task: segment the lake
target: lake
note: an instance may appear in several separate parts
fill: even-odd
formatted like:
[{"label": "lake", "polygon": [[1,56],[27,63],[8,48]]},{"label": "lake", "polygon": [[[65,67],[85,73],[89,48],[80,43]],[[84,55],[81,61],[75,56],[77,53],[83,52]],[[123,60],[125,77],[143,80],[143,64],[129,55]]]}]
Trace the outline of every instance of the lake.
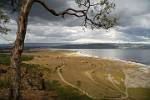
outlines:
[{"label": "lake", "polygon": [[150,65],[150,49],[74,49],[74,50],[86,55],[95,56],[105,58],[119,59],[123,60],[130,61],[143,64],[148,65]]},{"label": "lake", "polygon": [[[147,65],[150,65],[150,44],[119,44],[109,43],[87,44],[72,44],[54,43],[25,43],[25,49],[47,49],[61,49],[74,50],[86,55],[101,57],[106,58],[120,59],[123,60],[130,61]],[[0,44],[0,51],[4,49],[5,51],[13,46],[6,44]]]}]

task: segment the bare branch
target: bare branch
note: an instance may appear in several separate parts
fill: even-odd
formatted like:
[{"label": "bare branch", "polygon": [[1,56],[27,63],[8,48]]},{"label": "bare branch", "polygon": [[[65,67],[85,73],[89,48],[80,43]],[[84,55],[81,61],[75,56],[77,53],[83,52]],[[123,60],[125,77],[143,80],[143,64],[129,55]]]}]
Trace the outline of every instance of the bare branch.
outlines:
[{"label": "bare branch", "polygon": [[[55,16],[60,16],[65,17],[65,15],[70,15],[78,17],[82,17],[84,18],[83,22],[83,26],[87,27],[96,28],[102,28],[100,27],[107,29],[115,25],[117,20],[116,19],[116,18],[111,15],[111,12],[114,8],[115,6],[116,5],[108,0],[75,0],[76,4],[79,6],[80,10],[79,9],[77,10],[78,9],[69,8],[63,11],[59,12],[58,12],[54,9],[48,6],[48,4],[43,1],[45,0],[32,0],[35,2],[39,3],[48,11]],[[15,7],[20,8],[16,6],[22,6],[20,5],[22,1],[23,0],[11,0],[14,7],[15,8],[17,8]]]},{"label": "bare branch", "polygon": [[91,2],[91,0],[76,0],[76,2],[81,9],[82,7],[82,10],[78,10],[71,8],[69,8],[61,12],[57,12],[53,9],[51,8],[41,0],[35,0],[35,2],[40,3],[44,8],[55,16],[60,16],[64,17],[66,15],[70,15],[78,17],[84,17],[84,20],[83,25],[86,27],[90,26],[92,28],[102,28],[100,27],[107,29],[113,26],[116,22],[115,23],[116,19],[115,18],[111,16],[110,18],[110,16],[111,10],[115,7],[114,3],[111,3],[107,0],[102,0],[96,3]]},{"label": "bare branch", "polygon": [[116,23],[116,18],[111,15],[112,8],[113,10],[115,6],[115,4],[111,2],[110,2],[107,0],[98,0],[100,1],[92,0],[76,0],[76,4],[77,3],[79,7],[83,9],[83,8],[86,9],[85,17],[84,22],[84,26],[87,26],[85,27],[90,26],[92,28],[102,28],[100,27],[107,29],[115,25]]},{"label": "bare branch", "polygon": [[63,16],[68,14],[69,15],[73,15],[77,17],[81,17],[85,16],[85,11],[87,10],[77,10],[70,8],[67,9],[61,12],[57,12],[53,9],[51,8],[42,1],[40,0],[35,0],[35,2],[39,3],[47,10],[51,13],[56,16],[61,16],[65,17]]}]

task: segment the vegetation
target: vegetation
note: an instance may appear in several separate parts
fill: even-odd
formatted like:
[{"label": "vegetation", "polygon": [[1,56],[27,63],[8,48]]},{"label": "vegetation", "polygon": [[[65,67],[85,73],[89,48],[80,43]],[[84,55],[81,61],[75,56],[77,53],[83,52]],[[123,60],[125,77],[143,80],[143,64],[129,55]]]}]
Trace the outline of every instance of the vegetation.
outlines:
[{"label": "vegetation", "polygon": [[82,84],[83,83],[79,80],[78,81],[77,79],[76,84],[79,88]]},{"label": "vegetation", "polygon": [[[47,72],[47,76],[49,74],[51,78],[50,79],[56,80],[56,85],[55,87],[59,86],[57,83],[57,81],[61,82],[62,85],[70,85],[61,81],[63,80],[59,77],[61,76],[58,77],[58,68],[56,72],[57,73],[53,73],[56,69],[54,68],[58,67],[62,69],[62,73],[61,73],[64,80],[77,87],[88,93],[89,95],[100,99],[102,98],[105,100],[109,98],[115,98],[120,99],[118,98],[122,97],[126,98],[126,100],[137,100],[132,98],[142,98],[139,100],[146,100],[141,96],[145,96],[145,98],[146,98],[150,97],[146,94],[149,94],[148,89],[146,90],[143,89],[143,93],[139,91],[138,93],[138,91],[134,93],[134,91],[129,94],[129,98],[127,98],[125,94],[126,90],[125,81],[124,81],[126,77],[123,71],[124,70],[134,69],[135,71],[139,69],[137,65],[129,64],[117,61],[102,59],[93,58],[89,57],[81,57],[76,55],[68,56],[70,54],[70,55],[75,53],[69,53],[64,52],[64,54],[61,54],[57,52],[51,51],[47,51],[49,52],[43,51],[45,52],[33,52],[32,55],[34,55],[35,59],[26,63],[31,64],[39,64],[45,70],[46,67],[48,72],[49,71],[48,69],[51,69],[51,75]],[[109,74],[111,77],[107,78]],[[63,65],[63,67],[62,68],[59,66]],[[129,89],[128,89],[128,93],[131,90]],[[114,81],[109,81],[112,79]],[[53,81],[49,81],[47,82],[51,82]],[[148,72],[147,75],[149,75]],[[114,83],[114,84],[111,83],[115,82]],[[134,81],[134,76],[133,79]],[[51,89],[54,90],[56,89]]]},{"label": "vegetation", "polygon": [[[10,31],[6,26],[6,25],[9,21],[9,17],[6,15],[2,9],[1,7],[0,9],[0,34],[7,34],[8,31]],[[1,5],[0,4],[0,6],[1,6]]]},{"label": "vegetation", "polygon": [[65,87],[60,84],[57,80],[52,80],[54,81],[47,81],[46,84],[46,89],[49,91],[56,91],[56,92],[58,96],[57,100],[91,100],[91,98],[90,98],[85,95],[79,93],[79,91],[70,87],[65,86]]},{"label": "vegetation", "polygon": [[[21,84],[23,92],[24,91],[30,89],[34,89],[40,91],[41,91],[41,86],[40,79],[39,74],[44,74],[45,71],[51,71],[45,68],[42,68],[40,65],[36,64],[28,64],[22,63],[21,66],[23,76],[22,77],[22,84]],[[54,80],[44,79],[44,83],[45,87],[44,91],[47,92],[53,92],[57,96],[57,100],[91,100],[90,98],[85,95],[82,94],[77,90],[73,88],[61,85],[59,82],[60,81]],[[0,78],[0,89],[3,90],[7,89],[9,88],[11,84],[10,75],[8,74],[11,74],[7,72],[7,73],[1,75]],[[2,65],[8,66],[10,63],[10,54],[0,54],[0,69],[3,68]],[[34,57],[30,56],[23,55],[21,59],[23,60],[21,61],[29,61],[33,59],[33,58]],[[51,94],[48,94],[44,96],[51,97]],[[0,98],[3,98],[2,95],[0,95]],[[0,92],[2,92],[1,90]],[[28,82],[29,81],[31,82]],[[26,84],[27,83],[29,84]]]},{"label": "vegetation", "polygon": [[131,99],[136,100],[150,100],[150,89],[148,88],[129,88],[128,91]]},{"label": "vegetation", "polygon": [[[84,95],[76,89],[61,83],[61,80],[60,80],[56,77],[57,73],[53,73],[54,69],[55,71],[55,66],[59,66],[61,63],[59,64],[60,59],[65,65],[65,70],[63,70],[63,73],[64,79],[70,78],[69,82],[80,88],[87,91],[90,95],[95,95],[93,96],[102,98],[99,100],[106,100],[107,97],[116,97],[120,96],[120,92],[106,79],[104,73],[108,73],[106,69],[108,64],[109,68],[109,72],[111,69],[111,74],[118,82],[121,78],[125,78],[122,71],[121,71],[120,67],[118,68],[117,66],[120,66],[118,61],[118,64],[111,61],[101,60],[99,61],[91,58],[82,58],[76,57],[72,58],[68,57],[68,58],[64,56],[65,52],[61,54],[57,51],[56,53],[52,51],[52,56],[48,56],[51,55],[51,53],[50,52],[43,54],[45,53],[31,53],[34,55],[30,56],[24,55],[22,57],[22,61],[26,61],[21,64],[22,78],[21,90],[25,92],[26,91],[27,91],[27,95],[22,94],[24,98],[29,95],[30,99],[32,96],[30,97],[30,93],[28,93],[28,91],[32,91],[32,95],[33,95],[40,96],[35,93],[38,92],[39,94],[44,93],[46,94],[42,95],[45,99],[43,100],[47,100],[52,96],[54,96],[58,98],[55,100],[91,100],[91,98],[90,98],[85,95]],[[127,100],[149,100],[150,89],[146,88],[128,88],[129,98],[128,96]],[[9,74],[9,70],[7,70],[7,73],[4,73],[0,75],[0,99],[2,95],[3,97],[3,90],[8,89],[11,84]],[[79,74],[83,71],[87,71],[90,67],[91,62],[96,64],[97,65],[101,65],[99,69],[93,71],[91,75],[99,84],[94,85],[91,80],[85,78],[88,78],[83,76],[85,75]],[[3,54],[5,53],[1,54],[0,55],[0,62],[5,61],[8,63],[0,63],[0,69],[5,69],[9,63],[9,54]],[[124,83],[119,82],[121,86],[120,86],[116,84],[122,91],[126,91],[124,89]],[[104,96],[102,95],[96,95],[96,92],[100,92],[104,94]],[[77,77],[72,77],[72,75],[79,76]],[[88,59],[88,63],[86,63],[86,59]],[[45,60],[40,61],[40,58]],[[49,59],[51,59],[51,62],[49,62]],[[85,63],[83,64],[81,66],[81,63]],[[71,76],[68,76],[68,72],[69,74]],[[83,86],[89,86],[87,87],[83,88],[85,87]],[[58,60],[58,56],[59,54],[59,58]],[[35,57],[35,59],[32,58]],[[39,61],[36,60],[39,59]],[[74,72],[75,70],[76,74]],[[28,61],[30,62],[25,62]],[[44,62],[46,63],[41,63]],[[54,62],[53,64],[51,63]],[[105,88],[104,90],[102,89]]]},{"label": "vegetation", "polygon": [[11,83],[9,79],[2,79],[4,80],[0,80],[0,89],[5,89],[9,88],[9,87]]},{"label": "vegetation", "polygon": [[15,42],[15,45],[12,51],[11,64],[15,69],[16,67],[16,73],[14,76],[14,81],[13,88],[14,96],[13,100],[19,100],[20,96],[21,75],[21,69],[19,65],[20,63],[20,58],[22,54],[26,32],[28,20],[28,16],[32,7],[34,3],[38,3],[41,5],[49,12],[53,15],[56,16],[60,16],[65,17],[65,15],[75,16],[76,17],[81,18],[82,16],[83,20],[83,26],[92,28],[103,28],[107,29],[112,27],[116,24],[116,20],[117,21],[115,17],[113,17],[111,13],[115,6],[116,5],[108,0],[101,0],[97,2],[93,2],[93,0],[75,0],[75,1],[80,9],[68,8],[66,10],[59,12],[56,11],[56,9],[51,8],[42,0],[11,0],[11,5],[12,5],[14,9],[19,8],[18,24],[18,28],[16,33],[17,35]]},{"label": "vegetation", "polygon": [[[0,53],[0,64],[6,65],[10,65],[10,54],[8,54]],[[31,56],[25,56],[25,55],[21,57],[21,61],[28,61],[33,59],[33,57]]]}]

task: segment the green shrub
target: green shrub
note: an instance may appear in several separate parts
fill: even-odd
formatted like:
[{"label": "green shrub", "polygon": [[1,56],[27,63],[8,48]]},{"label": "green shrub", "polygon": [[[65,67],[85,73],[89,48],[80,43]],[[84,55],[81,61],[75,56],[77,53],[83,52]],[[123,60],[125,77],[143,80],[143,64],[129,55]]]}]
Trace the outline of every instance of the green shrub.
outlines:
[{"label": "green shrub", "polygon": [[0,64],[7,65],[11,64],[10,63],[10,55],[8,54],[0,54]]},{"label": "green shrub", "polygon": [[21,61],[29,61],[33,59],[33,57],[32,56],[28,56],[24,55],[21,57]]},{"label": "green shrub", "polygon": [[27,64],[23,63],[20,65],[28,70],[32,70],[31,71],[35,70],[39,70],[37,69],[41,66],[37,64]]},{"label": "green shrub", "polygon": [[0,89],[9,88],[10,84],[11,84],[10,80],[6,79],[2,80],[0,80]]},{"label": "green shrub", "polygon": [[[10,54],[0,53],[0,64],[6,65],[10,65]],[[33,59],[33,57],[32,56],[28,56],[24,55],[21,57],[21,61],[28,61]]]},{"label": "green shrub", "polygon": [[55,92],[59,95],[58,96],[57,100],[92,100],[90,98],[85,95],[79,93],[79,91],[75,89],[70,87],[63,86],[56,80],[52,80],[54,81],[49,82],[51,81],[46,81],[45,84],[47,90],[52,91],[57,91]]},{"label": "green shrub", "polygon": [[61,87],[57,90],[58,96],[58,100],[92,100],[92,99],[85,95],[79,93],[79,91],[70,87]]},{"label": "green shrub", "polygon": [[54,81],[49,82],[51,81],[45,81],[45,86],[47,91],[57,90],[61,85],[57,80],[52,80]]}]

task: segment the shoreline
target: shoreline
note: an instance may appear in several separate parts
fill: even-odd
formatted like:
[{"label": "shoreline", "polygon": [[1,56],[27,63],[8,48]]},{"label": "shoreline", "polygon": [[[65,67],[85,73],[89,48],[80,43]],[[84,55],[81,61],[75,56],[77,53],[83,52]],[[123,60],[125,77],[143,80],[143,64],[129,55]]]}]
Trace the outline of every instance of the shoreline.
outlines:
[{"label": "shoreline", "polygon": [[131,61],[124,60],[115,58],[107,57],[102,57],[94,56],[86,54],[84,54],[79,51],[74,51],[72,52],[76,52],[77,55],[87,57],[97,58],[102,59],[108,60],[117,61],[129,64],[137,65],[138,66],[143,68],[141,69],[150,69],[150,65],[148,65],[144,64]]},{"label": "shoreline", "polygon": [[132,61],[124,60],[116,58],[106,57],[93,56],[88,54],[84,54],[79,51],[74,50],[70,49],[56,49],[50,48],[52,49],[46,48],[48,49],[33,49],[32,51],[32,49],[28,51],[32,52],[45,51],[70,51],[74,53],[79,56],[89,57],[103,59],[108,60],[117,61],[129,64],[138,65],[136,66],[143,67],[140,69],[150,69],[150,65],[148,65],[136,62]]},{"label": "shoreline", "polygon": [[[138,66],[143,68],[141,69],[149,69],[150,67],[150,65],[148,65],[136,62],[127,60],[118,59],[118,58],[104,57],[95,56],[87,54],[84,54],[79,51],[74,50],[70,49],[59,49],[51,48],[50,49],[48,48],[43,49],[43,48],[38,49],[40,48],[36,48],[34,49],[30,49],[24,50],[24,53],[29,53],[43,51],[41,52],[48,51],[70,51],[74,53],[79,56],[89,57],[103,59],[108,60],[117,61],[129,64],[137,65]],[[0,52],[1,53],[11,53],[9,52],[4,52],[5,50],[2,52]]]},{"label": "shoreline", "polygon": [[[132,64],[126,61],[122,61],[114,59],[109,60],[105,58],[106,59],[100,57],[88,55],[83,53],[71,50],[58,50],[54,49],[52,50],[42,51],[37,52],[33,52],[34,59],[30,61],[29,61],[25,63],[32,64],[38,64],[42,66],[43,68],[50,69],[56,73],[54,73],[50,74],[51,78],[50,80],[54,79],[65,85],[69,85],[74,88],[79,89],[79,91],[87,93],[91,96],[98,98],[101,96],[100,94],[102,93],[102,96],[111,97],[119,96],[116,94],[121,93],[126,94],[126,92],[125,87],[132,88],[149,88],[149,76],[150,70],[145,67],[138,66]],[[78,86],[78,81],[80,85],[80,88],[75,87]],[[116,91],[112,94],[112,89]],[[107,88],[110,91],[106,91]],[[143,68],[145,69],[143,71],[142,67]],[[140,89],[139,92],[140,94]]]}]

